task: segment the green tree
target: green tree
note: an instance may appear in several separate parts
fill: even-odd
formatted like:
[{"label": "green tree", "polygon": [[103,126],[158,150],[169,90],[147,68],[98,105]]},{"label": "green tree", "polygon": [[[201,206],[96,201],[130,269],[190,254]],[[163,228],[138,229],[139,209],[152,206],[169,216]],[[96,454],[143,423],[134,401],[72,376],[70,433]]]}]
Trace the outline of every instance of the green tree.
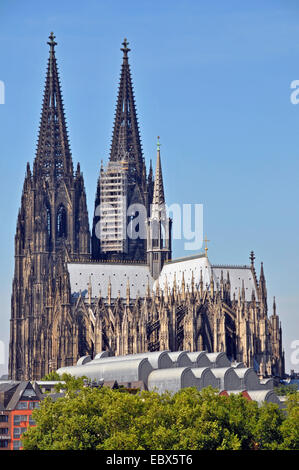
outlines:
[{"label": "green tree", "polygon": [[44,381],[57,381],[61,380],[61,378],[59,374],[55,371],[51,371],[51,372],[45,375],[41,380]]},{"label": "green tree", "polygon": [[285,450],[299,450],[299,392],[288,395],[286,404],[286,418],[281,426],[281,431],[283,440],[278,449]]},{"label": "green tree", "polygon": [[[241,395],[219,396],[219,392],[209,387],[199,392],[194,388],[184,389],[173,395],[166,393],[160,395],[154,392],[143,392],[136,394],[125,393],[121,390],[112,390],[106,387],[98,389],[84,386],[83,379],[80,383],[66,377],[64,388],[66,392],[65,396],[54,401],[48,396],[41,404],[40,409],[34,410],[33,415],[37,425],[29,429],[22,437],[25,449],[57,450],[78,449],[134,450],[143,449],[153,450],[242,449],[277,449],[288,438],[289,445],[295,445],[293,436],[288,434],[288,428],[284,429],[285,417],[275,404],[266,404],[259,407],[256,402],[248,400]],[[296,409],[294,402],[289,408]]]},{"label": "green tree", "polygon": [[295,384],[282,384],[277,387],[274,388],[275,393],[279,396],[284,396],[298,392],[297,391],[297,385]]}]

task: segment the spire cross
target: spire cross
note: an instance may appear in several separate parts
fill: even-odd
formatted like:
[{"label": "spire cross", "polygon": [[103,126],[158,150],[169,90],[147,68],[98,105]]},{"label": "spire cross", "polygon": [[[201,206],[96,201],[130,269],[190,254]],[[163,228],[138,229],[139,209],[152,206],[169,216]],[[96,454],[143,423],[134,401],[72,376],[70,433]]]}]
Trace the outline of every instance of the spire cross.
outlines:
[{"label": "spire cross", "polygon": [[53,51],[55,46],[58,44],[55,41],[55,36],[53,32],[51,32],[49,37],[50,41],[47,42],[48,46],[49,44],[52,51]]},{"label": "spire cross", "polygon": [[125,47],[121,48],[121,52],[122,50],[124,54],[124,58],[127,58],[127,55],[130,50],[127,46],[128,46],[129,43],[128,43],[126,38],[125,38],[123,43],[121,44]]},{"label": "spire cross", "polygon": [[205,249],[204,247],[205,251],[205,255],[207,258],[208,246],[207,248],[207,243],[211,241],[210,240],[209,241],[205,235],[204,243],[205,241]]}]

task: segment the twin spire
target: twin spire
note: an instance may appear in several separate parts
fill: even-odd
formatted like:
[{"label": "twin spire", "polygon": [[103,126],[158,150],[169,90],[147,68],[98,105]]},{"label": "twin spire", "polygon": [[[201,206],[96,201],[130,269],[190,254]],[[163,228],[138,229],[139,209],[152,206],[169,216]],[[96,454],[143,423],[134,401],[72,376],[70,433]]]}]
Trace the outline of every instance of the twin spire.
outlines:
[{"label": "twin spire", "polygon": [[55,181],[73,176],[73,167],[71,154],[67,132],[67,127],[64,112],[63,102],[57,64],[55,54],[55,46],[57,45],[54,34],[50,33],[48,44],[50,47],[47,72],[45,85],[37,148],[36,157],[34,164],[34,175],[42,179],[46,178],[48,180]]},{"label": "twin spire", "polygon": [[142,151],[135,101],[128,57],[129,47],[126,37],[122,44],[123,60],[121,72],[115,116],[110,156],[110,161],[120,161],[127,160],[129,165],[129,172],[132,183],[141,182],[144,174],[144,161]]},{"label": "twin spire", "polygon": [[[40,178],[54,181],[73,176],[73,166],[68,136],[61,89],[55,52],[56,41],[52,31],[47,43],[50,47],[39,132],[36,156],[34,164],[34,174]],[[110,161],[127,161],[132,182],[141,182],[145,174],[145,165],[142,150],[132,82],[128,57],[129,49],[126,37],[122,44],[123,59],[118,94],[110,156]],[[158,136],[157,151],[157,160],[153,198],[153,204],[165,204],[160,153],[160,142]]]}]

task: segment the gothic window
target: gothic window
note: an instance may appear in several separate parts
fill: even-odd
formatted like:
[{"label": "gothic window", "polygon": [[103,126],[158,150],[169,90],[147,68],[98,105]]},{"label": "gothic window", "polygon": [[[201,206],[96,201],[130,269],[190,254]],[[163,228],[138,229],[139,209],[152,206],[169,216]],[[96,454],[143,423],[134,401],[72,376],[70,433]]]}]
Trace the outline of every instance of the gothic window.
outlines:
[{"label": "gothic window", "polygon": [[87,336],[88,334],[86,322],[85,322],[83,313],[80,313],[78,317],[78,352],[80,357],[90,353],[88,345],[88,340]]},{"label": "gothic window", "polygon": [[152,238],[154,242],[155,239],[156,243],[152,245],[154,246],[158,246],[159,232],[159,221],[157,219],[153,219],[151,222],[152,234]]},{"label": "gothic window", "polygon": [[46,210],[47,212],[47,231],[50,238],[51,236],[51,213],[49,208],[48,206]]},{"label": "gothic window", "polygon": [[57,212],[57,225],[56,229],[57,233],[57,237],[61,238],[62,237],[66,238],[67,236],[67,213],[65,207],[62,205],[61,204]]}]

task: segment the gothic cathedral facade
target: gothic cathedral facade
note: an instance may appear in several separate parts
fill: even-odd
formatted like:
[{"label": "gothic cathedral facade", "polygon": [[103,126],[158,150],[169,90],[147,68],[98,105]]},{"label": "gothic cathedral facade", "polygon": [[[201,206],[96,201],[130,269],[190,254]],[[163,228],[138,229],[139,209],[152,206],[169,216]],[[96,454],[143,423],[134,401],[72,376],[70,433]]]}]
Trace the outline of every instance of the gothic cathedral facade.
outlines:
[{"label": "gothic cathedral facade", "polygon": [[55,51],[55,36],[51,33],[48,44],[50,48],[36,155],[32,168],[27,164],[15,237],[15,263],[11,305],[9,377],[16,380],[40,379],[46,374],[63,366],[75,364],[80,357],[106,350],[115,355],[135,353],[151,350],[225,351],[229,358],[255,368],[261,377],[284,376],[284,358],[281,327],[274,302],[272,315],[268,316],[266,281],[263,268],[258,279],[255,271],[253,251],[248,266],[217,266],[210,263],[207,253],[176,260],[172,260],[171,233],[172,222],[166,212],[159,141],[155,173],[150,166],[148,173],[143,156],[128,55],[129,50],[126,38],[122,45],[123,58],[109,161],[106,166],[101,166],[96,192],[92,231],[90,231],[84,181],[79,162],[74,172],[68,136]]}]

